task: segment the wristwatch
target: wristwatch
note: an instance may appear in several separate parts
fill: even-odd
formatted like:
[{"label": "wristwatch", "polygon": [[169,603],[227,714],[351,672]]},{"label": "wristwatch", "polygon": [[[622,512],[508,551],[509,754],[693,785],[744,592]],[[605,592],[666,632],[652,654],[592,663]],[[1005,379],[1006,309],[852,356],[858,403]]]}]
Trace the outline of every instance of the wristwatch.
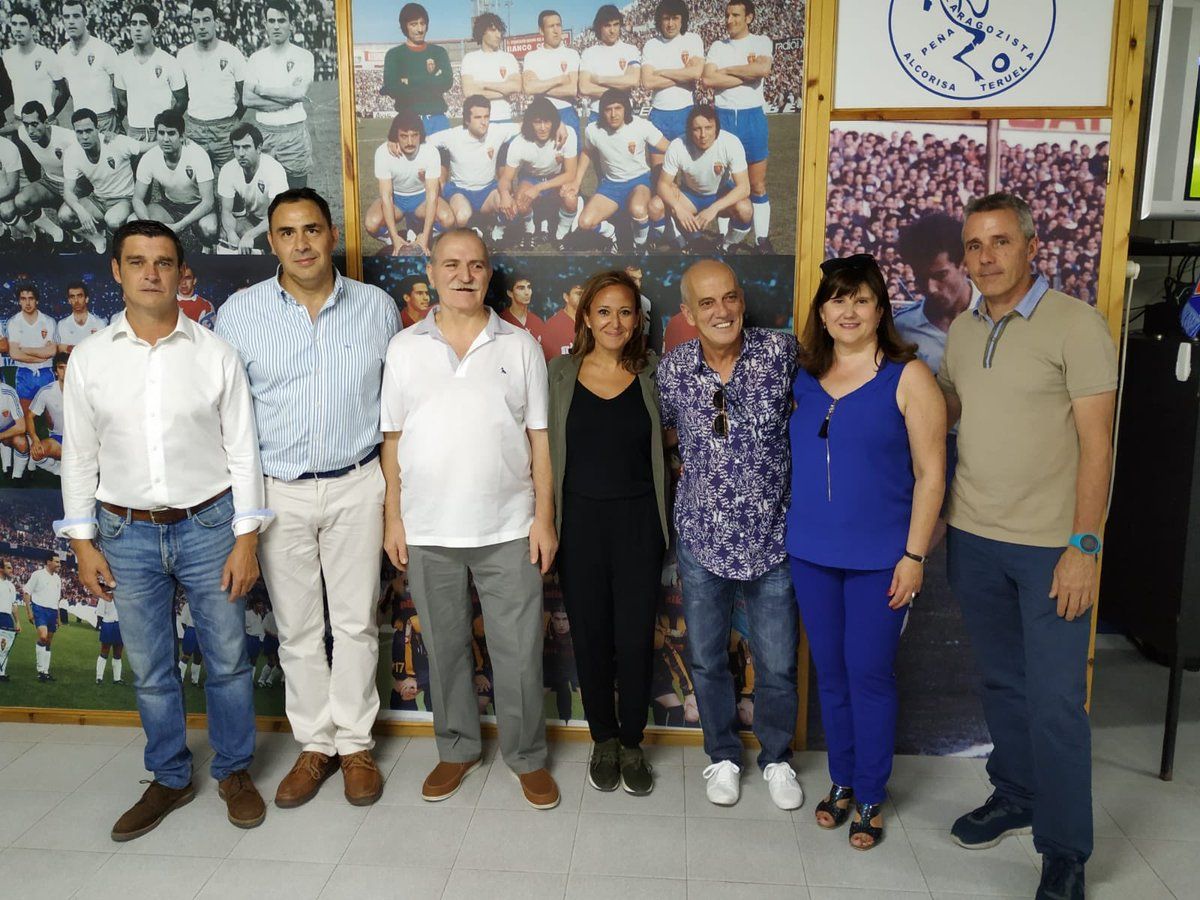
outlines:
[{"label": "wristwatch", "polygon": [[1102,541],[1098,535],[1091,533],[1077,533],[1072,535],[1069,541],[1069,545],[1078,549],[1083,553],[1090,556],[1096,556],[1100,553],[1102,546]]}]

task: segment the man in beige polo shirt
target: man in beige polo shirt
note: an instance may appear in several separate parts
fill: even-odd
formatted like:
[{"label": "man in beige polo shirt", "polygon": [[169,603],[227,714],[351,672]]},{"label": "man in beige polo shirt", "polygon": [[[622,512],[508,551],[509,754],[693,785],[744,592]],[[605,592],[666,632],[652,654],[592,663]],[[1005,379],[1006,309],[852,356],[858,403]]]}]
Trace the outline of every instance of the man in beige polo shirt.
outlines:
[{"label": "man in beige polo shirt", "polygon": [[963,230],[966,266],[982,297],[951,325],[939,377],[953,422],[959,418],[958,463],[949,504],[949,575],[981,670],[984,712],[995,748],[986,766],[995,792],[985,804],[955,821],[951,834],[959,845],[973,849],[993,846],[1006,836],[1031,832],[1044,863],[1037,899],[1084,898],[1084,865],[1092,850],[1091,745],[1085,698],[1091,608],[1097,588],[1096,568],[1111,468],[1111,433],[1117,378],[1116,351],[1103,316],[1085,303],[1053,290],[1030,269],[1039,247],[1030,210],[1022,199],[1001,192],[970,203]]}]

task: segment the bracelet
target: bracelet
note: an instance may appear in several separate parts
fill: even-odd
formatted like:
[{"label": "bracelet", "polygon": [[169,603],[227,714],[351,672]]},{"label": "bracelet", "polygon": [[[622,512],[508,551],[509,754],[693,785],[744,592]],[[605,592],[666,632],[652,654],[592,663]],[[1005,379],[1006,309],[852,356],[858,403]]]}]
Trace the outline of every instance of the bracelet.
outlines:
[{"label": "bracelet", "polygon": [[906,550],[903,555],[905,557],[923,565],[926,561],[928,557],[913,553]]}]

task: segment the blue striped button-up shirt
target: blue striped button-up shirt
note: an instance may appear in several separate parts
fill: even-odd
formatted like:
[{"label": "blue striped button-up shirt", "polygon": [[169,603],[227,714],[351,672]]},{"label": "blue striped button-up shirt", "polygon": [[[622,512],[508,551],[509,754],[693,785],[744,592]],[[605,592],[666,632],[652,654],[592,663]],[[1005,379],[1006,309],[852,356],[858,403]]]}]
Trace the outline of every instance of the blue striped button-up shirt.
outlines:
[{"label": "blue striped button-up shirt", "polygon": [[277,275],[234,294],[219,309],[215,331],[237,349],[246,368],[254,403],[264,474],[287,482],[304,473],[328,471],[356,463],[382,440],[379,425],[383,362],[389,341],[402,327],[394,300],[381,289],[335,274],[334,289],[314,321],[307,309],[284,290]]}]

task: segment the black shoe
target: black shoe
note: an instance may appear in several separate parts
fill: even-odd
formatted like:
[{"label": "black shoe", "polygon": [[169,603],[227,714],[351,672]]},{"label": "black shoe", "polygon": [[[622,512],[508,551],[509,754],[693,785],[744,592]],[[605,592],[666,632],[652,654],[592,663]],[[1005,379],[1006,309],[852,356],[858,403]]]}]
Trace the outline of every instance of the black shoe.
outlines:
[{"label": "black shoe", "polygon": [[[815,808],[814,815],[825,814],[828,818],[829,824],[825,824],[822,819],[817,818],[817,823],[821,828],[832,829],[842,826],[850,814],[853,801],[853,787],[833,784],[827,797],[820,801]],[[845,800],[847,804],[844,808],[838,804]]]},{"label": "black shoe", "polygon": [[95,682],[99,685],[103,684],[103,679],[101,678],[97,678]]},{"label": "black shoe", "polygon": [[116,685],[123,685],[124,683],[122,679],[114,679],[113,684]]},{"label": "black shoe", "polygon": [[776,253],[772,243],[769,238],[761,238],[756,241],[752,252],[757,255],[775,255]]},{"label": "black shoe", "polygon": [[994,793],[985,804],[956,820],[951,831],[952,838],[959,846],[969,849],[985,849],[995,846],[1004,838],[1012,835],[1029,834],[1032,830],[1032,811],[1021,808]]},{"label": "black shoe", "polygon": [[631,748],[621,746],[619,750],[620,783],[625,792],[638,796],[648,795],[653,789],[653,778],[651,768],[645,759],[644,752],[640,746]]},{"label": "black shoe", "polygon": [[1085,883],[1084,864],[1071,857],[1044,855],[1041,878],[1035,900],[1085,900]]},{"label": "black shoe", "polygon": [[47,673],[38,673],[38,682],[45,682],[49,680]]},{"label": "black shoe", "polygon": [[45,680],[48,682],[52,682],[56,681],[55,677],[51,674],[48,671],[45,675]]},{"label": "black shoe", "polygon": [[11,679],[8,678],[10,677],[5,674],[0,674],[0,682],[7,682]]},{"label": "black shoe", "polygon": [[588,766],[588,780],[592,787],[603,792],[611,792],[619,786],[621,779],[621,772],[619,755],[620,751],[619,740],[615,738],[594,744]]}]

